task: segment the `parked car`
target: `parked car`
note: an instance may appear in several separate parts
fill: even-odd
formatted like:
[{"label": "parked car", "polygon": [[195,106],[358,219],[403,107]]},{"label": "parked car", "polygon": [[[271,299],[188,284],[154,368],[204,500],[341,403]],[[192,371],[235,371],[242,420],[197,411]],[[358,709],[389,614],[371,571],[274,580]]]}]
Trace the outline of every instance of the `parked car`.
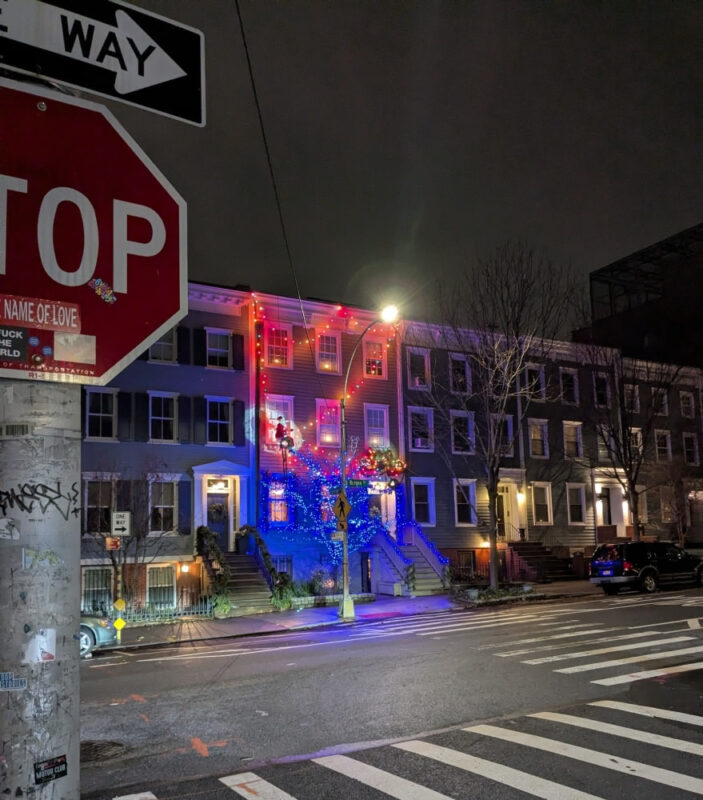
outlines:
[{"label": "parked car", "polygon": [[686,551],[674,544],[665,542],[628,542],[626,543],[600,545],[594,553],[590,561],[590,582],[601,586],[606,594],[615,595],[622,587],[631,587],[647,593],[652,593],[662,586],[678,583],[694,583],[699,586],[703,584],[703,559]]},{"label": "parked car", "polygon": [[82,615],[80,622],[79,649],[81,658],[87,657],[94,650],[110,646],[116,644],[116,631],[111,620],[105,617]]}]

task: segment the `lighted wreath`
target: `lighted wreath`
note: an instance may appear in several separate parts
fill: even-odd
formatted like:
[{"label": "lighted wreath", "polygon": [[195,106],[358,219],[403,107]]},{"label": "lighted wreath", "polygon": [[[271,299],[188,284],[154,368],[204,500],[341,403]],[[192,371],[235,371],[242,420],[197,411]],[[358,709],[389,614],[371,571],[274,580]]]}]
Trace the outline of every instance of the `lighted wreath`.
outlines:
[{"label": "lighted wreath", "polygon": [[392,448],[368,448],[365,452],[360,455],[358,461],[358,468],[361,473],[367,477],[378,476],[385,476],[391,478],[398,478],[404,473],[407,467],[407,463],[393,453]]}]

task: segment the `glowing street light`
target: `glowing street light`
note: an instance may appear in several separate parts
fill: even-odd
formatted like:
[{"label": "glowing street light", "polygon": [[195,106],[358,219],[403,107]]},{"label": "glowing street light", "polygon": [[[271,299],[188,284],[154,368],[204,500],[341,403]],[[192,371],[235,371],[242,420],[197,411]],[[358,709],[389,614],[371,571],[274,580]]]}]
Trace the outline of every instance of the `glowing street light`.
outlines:
[{"label": "glowing street light", "polygon": [[[398,308],[394,305],[388,305],[381,310],[378,318],[372,320],[358,337],[349,359],[345,375],[342,397],[340,403],[341,435],[340,460],[341,496],[346,498],[346,487],[347,483],[346,468],[346,458],[347,440],[345,410],[348,381],[352,364],[357,351],[365,335],[372,327],[380,322],[387,323],[394,323],[399,317]],[[348,533],[340,524],[337,531],[341,536],[343,547],[343,596],[339,612],[340,617],[345,620],[353,620],[355,616],[354,603],[349,591]]]}]

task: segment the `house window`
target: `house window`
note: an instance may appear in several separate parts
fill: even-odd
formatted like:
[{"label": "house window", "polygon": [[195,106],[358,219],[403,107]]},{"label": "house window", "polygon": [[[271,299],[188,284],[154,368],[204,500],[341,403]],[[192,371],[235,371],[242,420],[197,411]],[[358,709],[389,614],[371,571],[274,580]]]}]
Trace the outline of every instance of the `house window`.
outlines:
[{"label": "house window", "polygon": [[86,389],[86,436],[89,438],[114,439],[116,434],[116,421],[117,399],[115,391],[105,390]]},{"label": "house window", "polygon": [[452,453],[461,455],[472,454],[474,451],[474,430],[473,413],[453,410],[450,412],[451,424],[451,441]]},{"label": "house window", "polygon": [[537,365],[530,365],[525,369],[526,392],[530,400],[535,401],[544,401],[546,398],[546,389],[544,367]]},{"label": "house window", "polygon": [[684,418],[695,418],[695,405],[693,392],[687,391],[681,391],[679,395],[680,402],[681,416]]},{"label": "house window", "polygon": [[293,573],[293,556],[289,555],[273,555],[272,553],[271,558],[274,568],[277,573],[287,573],[292,579]]},{"label": "house window", "polygon": [[613,451],[613,446],[611,437],[606,429],[599,429],[597,432],[597,458],[599,463],[604,464],[611,463],[611,455]]},{"label": "house window", "polygon": [[83,583],[81,601],[81,612],[91,614],[108,614],[112,608],[112,567],[88,567],[83,569]]},{"label": "house window", "polygon": [[631,428],[629,435],[630,447],[632,455],[638,457],[642,456],[643,444],[642,432],[641,428]]},{"label": "house window", "polygon": [[365,339],[363,342],[364,364],[364,375],[367,377],[380,378],[386,378],[386,347],[382,341]]},{"label": "house window", "polygon": [[470,374],[468,359],[464,354],[450,353],[449,358],[450,388],[451,392],[458,394],[469,394],[471,389]]},{"label": "house window", "polygon": [[147,605],[158,608],[174,607],[176,603],[175,571],[173,565],[147,565]]},{"label": "house window", "polygon": [[408,383],[408,387],[412,389],[417,389],[428,390],[430,386],[430,367],[429,350],[418,348],[408,348],[407,353]]},{"label": "house window", "polygon": [[640,409],[639,386],[635,384],[624,384],[624,403],[626,411],[630,413],[639,413]]},{"label": "house window", "polygon": [[232,429],[231,400],[227,398],[207,398],[207,421],[208,443],[226,444],[232,442]]},{"label": "house window", "polygon": [[596,406],[601,407],[610,407],[610,386],[608,376],[602,373],[595,373],[593,377],[594,385],[594,397]]},{"label": "house window", "polygon": [[340,333],[328,333],[317,335],[317,370],[320,372],[327,372],[338,375],[341,371],[340,356]]},{"label": "house window", "polygon": [[662,388],[651,388],[652,404],[652,411],[654,415],[660,416],[664,416],[668,415],[668,397],[666,389]]},{"label": "house window", "polygon": [[454,479],[454,499],[455,521],[455,526],[472,526],[476,525],[476,481],[471,479]]},{"label": "house window", "polygon": [[428,478],[412,477],[411,484],[413,511],[413,518],[417,523],[428,526],[435,526],[436,522],[435,499],[435,478]]},{"label": "house window", "polygon": [[273,367],[292,368],[292,334],[289,326],[273,325],[270,324],[265,326],[265,340],[264,349],[266,366]]},{"label": "house window", "polygon": [[207,366],[214,367],[227,368],[231,367],[231,338],[229,332],[215,329],[206,329],[207,343]]},{"label": "house window", "polygon": [[532,484],[533,510],[533,516],[535,525],[552,525],[552,506],[551,483],[537,482]]},{"label": "house window", "polygon": [[368,404],[364,403],[365,429],[365,438],[367,447],[378,448],[387,448],[390,444],[389,440],[388,421],[388,405]]},{"label": "house window", "polygon": [[546,458],[549,456],[548,443],[548,421],[539,419],[530,419],[528,422],[529,436],[530,456],[534,458]]},{"label": "house window", "polygon": [[268,501],[268,514],[269,522],[274,523],[284,523],[288,521],[288,502],[285,495],[285,483],[278,481],[273,481],[269,484]]},{"label": "house window", "polygon": [[434,451],[433,426],[433,413],[432,409],[417,407],[408,407],[410,440],[409,445],[410,451]]},{"label": "house window", "polygon": [[691,465],[699,465],[698,440],[697,434],[688,432],[683,434],[683,447],[685,463]]},{"label": "house window", "polygon": [[495,448],[503,456],[512,457],[514,449],[513,434],[513,420],[512,415],[493,415],[491,419],[491,425]]},{"label": "house window", "polygon": [[661,430],[655,430],[655,435],[656,455],[657,461],[671,461],[671,436],[669,431]]},{"label": "house window", "polygon": [[673,521],[672,502],[672,488],[669,486],[660,486],[658,489],[659,498],[660,514],[661,521],[665,523],[670,523]]},{"label": "house window", "polygon": [[149,484],[150,526],[150,534],[159,535],[175,532],[176,510],[176,485],[174,481],[151,480]]},{"label": "house window", "polygon": [[[265,398],[265,408],[267,428],[266,433],[266,443],[270,445],[277,445],[281,442],[276,438],[276,433],[282,430],[284,435],[289,435],[292,429],[293,419],[293,397],[279,395],[267,394]],[[280,424],[283,428],[278,428]]]},{"label": "house window", "polygon": [[566,458],[578,458],[582,457],[582,423],[566,421],[563,424],[564,454]]},{"label": "house window", "polygon": [[567,497],[568,524],[572,525],[585,525],[585,484],[566,483]]},{"label": "house window", "polygon": [[574,405],[579,405],[579,396],[578,373],[576,369],[562,368],[560,372],[561,392],[561,399],[563,404]]},{"label": "house window", "polygon": [[177,439],[177,395],[149,393],[149,400],[150,418],[149,422],[150,440],[154,442],[171,442]]},{"label": "house window", "polygon": [[111,513],[114,508],[114,480],[85,480],[85,532],[93,534],[109,535],[111,530]]},{"label": "house window", "polygon": [[340,401],[321,399],[317,398],[316,403],[317,431],[317,440],[318,446],[329,447],[339,447],[341,439],[340,428]]},{"label": "house window", "polygon": [[166,363],[176,363],[177,356],[176,333],[175,327],[168,331],[150,347],[148,356],[150,361],[156,361]]}]

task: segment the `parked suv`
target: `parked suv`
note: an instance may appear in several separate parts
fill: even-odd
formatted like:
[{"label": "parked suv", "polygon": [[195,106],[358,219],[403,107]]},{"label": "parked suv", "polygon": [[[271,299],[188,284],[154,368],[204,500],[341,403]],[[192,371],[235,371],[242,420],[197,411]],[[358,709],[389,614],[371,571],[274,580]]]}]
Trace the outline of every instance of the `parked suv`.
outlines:
[{"label": "parked suv", "polygon": [[694,583],[699,586],[703,584],[703,559],[686,551],[674,544],[663,542],[629,542],[620,544],[604,544],[599,546],[592,556],[590,563],[590,582],[601,586],[606,594],[614,595],[623,587],[628,586],[647,593],[655,592],[659,586],[677,583]]}]

